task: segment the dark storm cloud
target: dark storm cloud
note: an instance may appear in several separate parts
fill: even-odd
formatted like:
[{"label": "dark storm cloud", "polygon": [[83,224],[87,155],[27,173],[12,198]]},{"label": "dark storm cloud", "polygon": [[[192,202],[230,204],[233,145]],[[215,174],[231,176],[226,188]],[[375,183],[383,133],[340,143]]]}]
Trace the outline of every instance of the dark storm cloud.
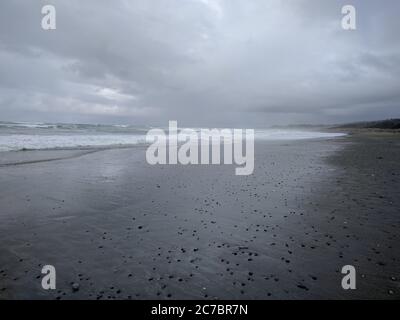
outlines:
[{"label": "dark storm cloud", "polygon": [[[397,1],[318,1],[314,0],[286,1],[201,0],[85,1],[39,1],[5,0],[0,3],[0,107],[2,120],[68,121],[165,124],[168,119],[176,119],[186,125],[256,125],[301,122],[338,122],[399,116],[400,42],[398,38],[400,6]],[[341,7],[346,4],[354,4],[357,10],[357,31],[344,31],[341,27]],[[46,4],[53,4],[57,11],[57,29],[52,31],[41,30],[41,7]]]}]

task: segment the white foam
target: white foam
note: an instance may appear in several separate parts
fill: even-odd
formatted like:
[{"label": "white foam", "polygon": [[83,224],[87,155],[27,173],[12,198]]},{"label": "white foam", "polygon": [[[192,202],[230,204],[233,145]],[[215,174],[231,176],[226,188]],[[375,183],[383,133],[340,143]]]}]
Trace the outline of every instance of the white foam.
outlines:
[{"label": "white foam", "polygon": [[[121,145],[134,145],[147,143],[145,134],[117,134],[47,134],[0,134],[0,151],[12,151],[26,149],[45,149],[66,148],[106,146]],[[265,130],[255,130],[255,140],[297,140],[323,138],[331,138],[347,135],[343,133],[333,133],[310,131],[282,130],[269,129]],[[168,135],[168,129],[164,132]]]},{"label": "white foam", "polygon": [[266,140],[299,140],[308,139],[329,138],[333,138],[347,135],[345,133],[323,132],[312,131],[290,130],[267,129],[265,130],[255,130],[255,139]]},{"label": "white foam", "polygon": [[115,134],[107,135],[28,135],[13,134],[9,135],[0,135],[0,151],[9,151],[27,149],[44,149],[67,148],[81,147],[98,146],[125,145],[137,145],[145,142],[145,136],[141,135],[119,135]]}]

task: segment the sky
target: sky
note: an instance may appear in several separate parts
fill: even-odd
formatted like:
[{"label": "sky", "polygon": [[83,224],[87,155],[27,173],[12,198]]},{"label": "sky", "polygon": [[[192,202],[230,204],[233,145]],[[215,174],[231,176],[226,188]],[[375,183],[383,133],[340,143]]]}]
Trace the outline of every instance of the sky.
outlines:
[{"label": "sky", "polygon": [[[0,121],[63,122],[152,125],[166,125],[169,120],[177,120],[181,126],[239,126],[254,127],[303,123],[316,124],[327,124],[400,117],[400,2],[396,0],[199,0],[45,0],[0,0]],[[54,5],[56,12],[56,30],[42,30],[42,7],[48,4]],[[352,4],[356,10],[356,30],[343,30],[341,6]]]}]

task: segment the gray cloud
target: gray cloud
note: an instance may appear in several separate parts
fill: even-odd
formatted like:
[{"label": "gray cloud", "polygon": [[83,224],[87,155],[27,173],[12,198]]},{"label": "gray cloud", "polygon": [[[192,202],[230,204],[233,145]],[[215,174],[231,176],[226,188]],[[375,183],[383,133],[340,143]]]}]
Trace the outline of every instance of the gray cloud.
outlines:
[{"label": "gray cloud", "polygon": [[[0,102],[1,120],[99,122],[111,123],[164,124],[170,119],[176,119],[184,125],[264,125],[302,122],[313,123],[326,123],[394,117],[399,117],[400,43],[398,36],[400,5],[397,1],[326,1],[308,0],[290,1],[196,0],[74,1],[41,1],[5,0],[0,2]],[[346,4],[357,6],[357,31],[341,30],[341,7]],[[53,4],[57,10],[57,30],[45,31],[41,29],[41,7],[46,4]]]}]

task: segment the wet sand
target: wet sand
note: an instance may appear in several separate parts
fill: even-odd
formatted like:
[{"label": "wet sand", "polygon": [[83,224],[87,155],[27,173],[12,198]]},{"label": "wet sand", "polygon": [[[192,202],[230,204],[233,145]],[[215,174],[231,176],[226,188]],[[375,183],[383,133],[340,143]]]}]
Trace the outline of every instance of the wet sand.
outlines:
[{"label": "wet sand", "polygon": [[[359,134],[352,136],[327,140],[289,141],[256,143],[255,172],[250,176],[236,176],[232,165],[196,166],[169,165],[151,166],[145,162],[145,147],[91,151],[21,152],[0,156],[0,299],[358,299],[400,299],[400,140],[398,135],[379,136]],[[341,267],[348,264],[355,265],[357,272],[357,289],[344,291],[341,287]],[[48,264],[54,265],[57,271],[57,289],[46,291],[41,288],[41,267]]]}]

